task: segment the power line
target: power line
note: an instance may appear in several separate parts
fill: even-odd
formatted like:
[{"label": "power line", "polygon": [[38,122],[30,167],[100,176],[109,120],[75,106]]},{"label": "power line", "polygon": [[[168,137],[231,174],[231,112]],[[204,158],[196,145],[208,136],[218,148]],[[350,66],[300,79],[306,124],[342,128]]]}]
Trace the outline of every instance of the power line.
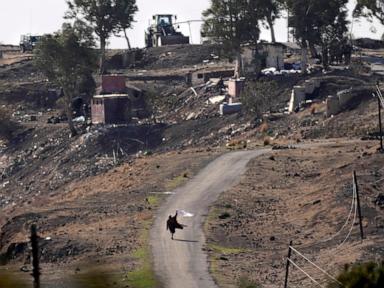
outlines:
[{"label": "power line", "polygon": [[355,205],[356,199],[355,190],[353,190],[352,201],[350,210],[346,221],[339,231],[331,237],[320,242],[327,242],[332,240],[336,238],[344,229],[347,225],[348,224],[353,212],[353,209]]},{"label": "power line", "polygon": [[335,277],[331,275],[323,269],[316,264],[310,260],[296,249],[291,246],[290,248],[300,256],[303,258],[315,267],[326,275],[333,280],[338,283],[338,284],[343,285],[342,283],[338,281]]},{"label": "power line", "polygon": [[298,269],[304,274],[311,280],[319,286],[323,288],[324,288],[326,287],[322,285],[316,280],[312,277],[304,270],[298,266],[295,262],[288,258],[288,261],[294,266]]}]

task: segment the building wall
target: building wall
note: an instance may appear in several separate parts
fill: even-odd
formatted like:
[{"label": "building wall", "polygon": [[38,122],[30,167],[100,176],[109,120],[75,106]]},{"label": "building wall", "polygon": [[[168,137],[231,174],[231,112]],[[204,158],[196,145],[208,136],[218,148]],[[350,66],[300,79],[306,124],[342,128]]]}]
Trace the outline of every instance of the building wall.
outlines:
[{"label": "building wall", "polygon": [[280,70],[280,69],[284,69],[284,50],[282,46],[272,45],[268,45],[264,48],[265,50],[267,55],[266,62],[267,68],[273,67]]},{"label": "building wall", "polygon": [[[269,68],[273,67],[280,70],[284,68],[284,46],[277,44],[260,44],[259,48],[259,54],[266,56],[265,63],[261,63],[267,66],[261,68]],[[256,66],[254,62],[255,56],[255,49],[251,47],[245,47],[242,52],[243,64],[244,69],[246,73],[251,73],[256,72]]]},{"label": "building wall", "polygon": [[105,122],[104,103],[103,99],[92,99],[91,108],[91,113],[92,123],[95,124],[104,124]]},{"label": "building wall", "polygon": [[125,93],[126,87],[125,80],[125,76],[121,75],[103,75],[102,78],[102,84],[101,89],[103,94],[104,94]]},{"label": "building wall", "polygon": [[186,80],[192,82],[186,84],[194,85],[192,86],[203,84],[209,81],[209,79],[213,78],[217,78],[224,77],[222,78],[232,77],[234,74],[234,69],[229,69],[231,70],[214,70],[212,71],[200,70],[193,72],[186,76]]},{"label": "building wall", "polygon": [[131,120],[132,115],[131,114],[131,102],[128,97],[124,98],[120,97],[118,98],[105,98],[104,101],[105,124],[128,124]]}]

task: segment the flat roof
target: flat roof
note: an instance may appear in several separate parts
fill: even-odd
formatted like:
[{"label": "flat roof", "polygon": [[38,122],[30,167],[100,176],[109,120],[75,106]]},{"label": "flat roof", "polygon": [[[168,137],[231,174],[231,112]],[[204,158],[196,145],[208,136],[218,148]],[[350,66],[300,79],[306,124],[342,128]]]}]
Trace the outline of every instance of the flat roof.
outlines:
[{"label": "flat roof", "polygon": [[129,94],[106,94],[104,95],[97,95],[93,96],[94,99],[98,99],[113,98],[128,98],[130,97]]}]

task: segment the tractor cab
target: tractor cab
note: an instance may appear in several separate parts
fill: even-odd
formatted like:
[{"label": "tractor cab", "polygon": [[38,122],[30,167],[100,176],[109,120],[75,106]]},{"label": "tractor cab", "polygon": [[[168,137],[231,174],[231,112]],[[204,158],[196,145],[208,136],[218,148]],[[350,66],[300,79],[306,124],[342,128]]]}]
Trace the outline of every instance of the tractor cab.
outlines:
[{"label": "tractor cab", "polygon": [[175,30],[173,26],[173,18],[177,19],[176,18],[176,16],[169,14],[165,15],[155,15],[153,16],[154,24],[160,32],[162,29],[167,35],[172,34]]},{"label": "tractor cab", "polygon": [[189,37],[184,36],[181,32],[178,32],[174,26],[177,19],[176,15],[168,14],[158,14],[153,16],[152,15],[153,23],[148,28],[145,33],[145,39],[146,47],[148,48],[152,47],[156,47],[168,45],[185,44],[189,44]]}]

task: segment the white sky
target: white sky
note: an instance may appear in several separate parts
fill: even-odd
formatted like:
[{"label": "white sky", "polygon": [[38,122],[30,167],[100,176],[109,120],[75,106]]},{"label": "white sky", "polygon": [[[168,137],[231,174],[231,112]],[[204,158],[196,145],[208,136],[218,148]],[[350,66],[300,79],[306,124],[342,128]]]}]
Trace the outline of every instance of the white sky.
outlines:
[{"label": "white sky", "polygon": [[[6,44],[18,44],[21,34],[40,34],[51,33],[60,29],[67,6],[65,0],[0,0],[0,42]],[[201,12],[209,6],[210,0],[136,0],[140,11],[135,15],[136,22],[133,29],[129,33],[133,46],[140,47],[144,46],[144,31],[148,25],[149,20],[153,14],[174,14],[178,15],[178,21],[194,20],[201,19]],[[384,31],[384,27],[376,21],[372,23],[363,20],[353,24],[353,34],[357,37],[363,37],[380,38]],[[275,27],[278,41],[286,41],[287,37],[286,20],[282,19],[277,22]],[[193,23],[191,28],[192,32],[192,42],[195,44],[200,43],[199,31],[200,27],[200,23]],[[110,38],[110,48],[126,48],[125,38]],[[180,28],[184,34],[189,35],[189,30],[188,25],[182,24]],[[266,40],[270,40],[270,36],[269,31],[263,31],[261,38]],[[353,3],[350,3],[349,7],[353,7]],[[372,32],[375,28],[376,34]]]}]

